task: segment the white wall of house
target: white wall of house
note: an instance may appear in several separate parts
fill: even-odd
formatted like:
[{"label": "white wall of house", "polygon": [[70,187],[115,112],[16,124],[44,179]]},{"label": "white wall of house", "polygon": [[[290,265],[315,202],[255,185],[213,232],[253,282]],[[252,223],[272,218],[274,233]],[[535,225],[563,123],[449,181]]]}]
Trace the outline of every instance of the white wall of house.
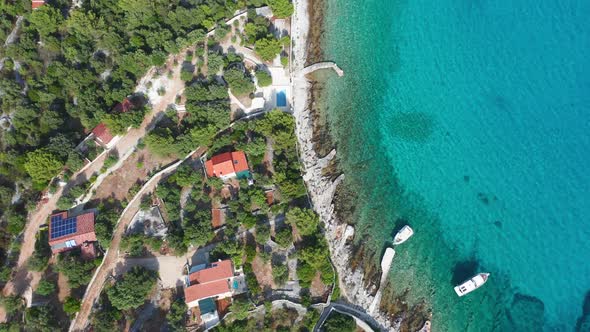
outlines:
[{"label": "white wall of house", "polygon": [[232,178],[234,178],[238,175],[234,172],[229,174],[219,176],[219,178],[223,180],[224,181],[226,181]]},{"label": "white wall of house", "polygon": [[[198,303],[201,299],[202,300],[206,298],[201,298],[193,301],[189,302],[186,303],[188,308],[198,307]],[[216,299],[222,299],[227,298],[232,296],[231,290],[230,292],[219,294],[216,297]]]}]

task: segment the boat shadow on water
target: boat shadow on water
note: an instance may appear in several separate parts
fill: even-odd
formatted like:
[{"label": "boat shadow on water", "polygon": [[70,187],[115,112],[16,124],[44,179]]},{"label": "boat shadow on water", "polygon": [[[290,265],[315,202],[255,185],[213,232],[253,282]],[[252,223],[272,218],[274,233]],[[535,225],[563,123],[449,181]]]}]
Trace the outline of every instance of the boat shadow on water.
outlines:
[{"label": "boat shadow on water", "polygon": [[390,235],[391,235],[391,238],[395,237],[396,234],[406,225],[411,226],[410,221],[405,218],[397,218],[395,221],[394,227]]},{"label": "boat shadow on water", "polygon": [[452,277],[450,283],[453,287],[460,284],[469,279],[478,273],[479,263],[475,258],[471,258],[467,260],[461,261],[456,263],[452,270]]}]

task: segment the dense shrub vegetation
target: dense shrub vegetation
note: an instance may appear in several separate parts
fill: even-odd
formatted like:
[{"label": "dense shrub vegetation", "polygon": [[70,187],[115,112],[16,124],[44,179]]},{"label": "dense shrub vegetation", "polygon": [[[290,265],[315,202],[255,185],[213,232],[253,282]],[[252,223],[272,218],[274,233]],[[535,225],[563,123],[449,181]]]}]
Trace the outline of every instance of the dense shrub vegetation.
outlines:
[{"label": "dense shrub vegetation", "polygon": [[133,267],[130,271],[124,274],[120,280],[106,290],[109,299],[113,306],[120,310],[126,310],[136,308],[143,304],[149,294],[156,284],[157,274],[142,267]]},{"label": "dense shrub vegetation", "polygon": [[[128,126],[138,126],[148,109],[140,107],[124,113],[115,111],[115,106],[133,92],[138,80],[152,65],[159,66],[164,64],[169,54],[177,53],[183,48],[203,40],[205,32],[215,27],[219,21],[229,18],[238,8],[263,5],[262,1],[189,0],[153,1],[120,0],[83,1],[80,9],[70,10],[71,2],[63,0],[56,0],[31,12],[29,1],[5,1],[0,7],[0,56],[3,60],[0,72],[0,112],[4,127],[0,129],[0,219],[10,221],[9,235],[17,235],[22,229],[23,218],[52,178],[60,173],[65,165],[70,175],[82,166],[82,159],[74,150],[87,131],[104,121],[115,134],[123,132]],[[220,124],[215,122],[210,127],[206,124],[178,139],[180,152],[205,142]],[[15,26],[18,15],[24,16],[15,39],[5,47],[4,42]],[[1,252],[7,252],[9,239],[0,242]],[[195,104],[189,108],[195,113],[199,113],[199,105]],[[227,106],[218,105],[217,110],[225,113]],[[16,202],[11,202],[11,198],[18,190],[19,194]],[[196,122],[208,120],[194,116]],[[152,142],[159,139],[152,136]]]}]

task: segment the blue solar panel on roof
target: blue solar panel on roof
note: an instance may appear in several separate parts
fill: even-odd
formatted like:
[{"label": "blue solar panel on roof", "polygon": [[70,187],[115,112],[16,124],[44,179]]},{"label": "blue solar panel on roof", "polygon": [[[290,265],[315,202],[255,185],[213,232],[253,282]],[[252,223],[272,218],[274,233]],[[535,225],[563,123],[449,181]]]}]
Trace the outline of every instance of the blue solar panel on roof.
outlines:
[{"label": "blue solar panel on roof", "polygon": [[50,237],[53,239],[61,237],[67,235],[71,234],[76,233],[77,227],[76,221],[76,217],[67,218],[62,220],[60,216],[59,218],[52,218],[51,228],[51,232]]}]

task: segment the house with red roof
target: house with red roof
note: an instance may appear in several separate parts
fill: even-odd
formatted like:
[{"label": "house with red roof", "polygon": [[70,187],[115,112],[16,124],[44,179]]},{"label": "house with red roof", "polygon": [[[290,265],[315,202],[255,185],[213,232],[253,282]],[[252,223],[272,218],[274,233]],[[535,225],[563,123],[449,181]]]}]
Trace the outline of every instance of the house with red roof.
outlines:
[{"label": "house with red roof", "polygon": [[205,162],[205,165],[207,176],[220,178],[225,181],[231,178],[247,178],[250,176],[249,167],[247,162],[245,153],[242,151],[237,151],[233,152],[226,152],[214,156],[209,160]]},{"label": "house with red roof", "polygon": [[212,327],[220,321],[219,313],[223,314],[226,312],[227,306],[231,304],[233,296],[243,293],[247,291],[247,287],[244,274],[240,271],[236,271],[231,260],[221,260],[208,264],[202,264],[191,267],[185,280],[185,287],[184,291],[185,301],[191,313],[191,317],[196,316],[206,329]]},{"label": "house with red roof", "polygon": [[88,212],[74,216],[69,216],[67,211],[51,215],[49,223],[49,236],[48,241],[52,251],[55,254],[79,248],[83,249],[83,256],[91,256],[95,254],[94,244],[97,240],[94,227],[95,216],[94,212]]},{"label": "house with red roof", "polygon": [[114,112],[122,113],[126,113],[127,112],[134,107],[134,105],[129,98],[125,98],[122,102],[118,103],[113,109]]},{"label": "house with red roof", "polygon": [[36,9],[44,5],[45,4],[45,0],[32,0],[31,3],[32,9]]},{"label": "house with red roof", "polygon": [[114,145],[113,138],[114,138],[107,126],[103,123],[101,123],[93,129],[91,133],[92,134],[94,139],[97,144],[102,146],[105,148],[110,148],[112,144],[111,143],[112,141]]},{"label": "house with red roof", "polygon": [[191,308],[199,305],[199,301],[209,298],[226,298],[232,296],[232,283],[234,275],[234,268],[231,260],[224,260],[212,263],[209,267],[199,266],[193,267],[187,278],[187,286],[184,291],[186,305]]},{"label": "house with red roof", "polygon": [[226,221],[226,209],[220,208],[213,208],[211,209],[212,217],[212,221],[211,221],[213,229],[217,229],[225,225]]}]

